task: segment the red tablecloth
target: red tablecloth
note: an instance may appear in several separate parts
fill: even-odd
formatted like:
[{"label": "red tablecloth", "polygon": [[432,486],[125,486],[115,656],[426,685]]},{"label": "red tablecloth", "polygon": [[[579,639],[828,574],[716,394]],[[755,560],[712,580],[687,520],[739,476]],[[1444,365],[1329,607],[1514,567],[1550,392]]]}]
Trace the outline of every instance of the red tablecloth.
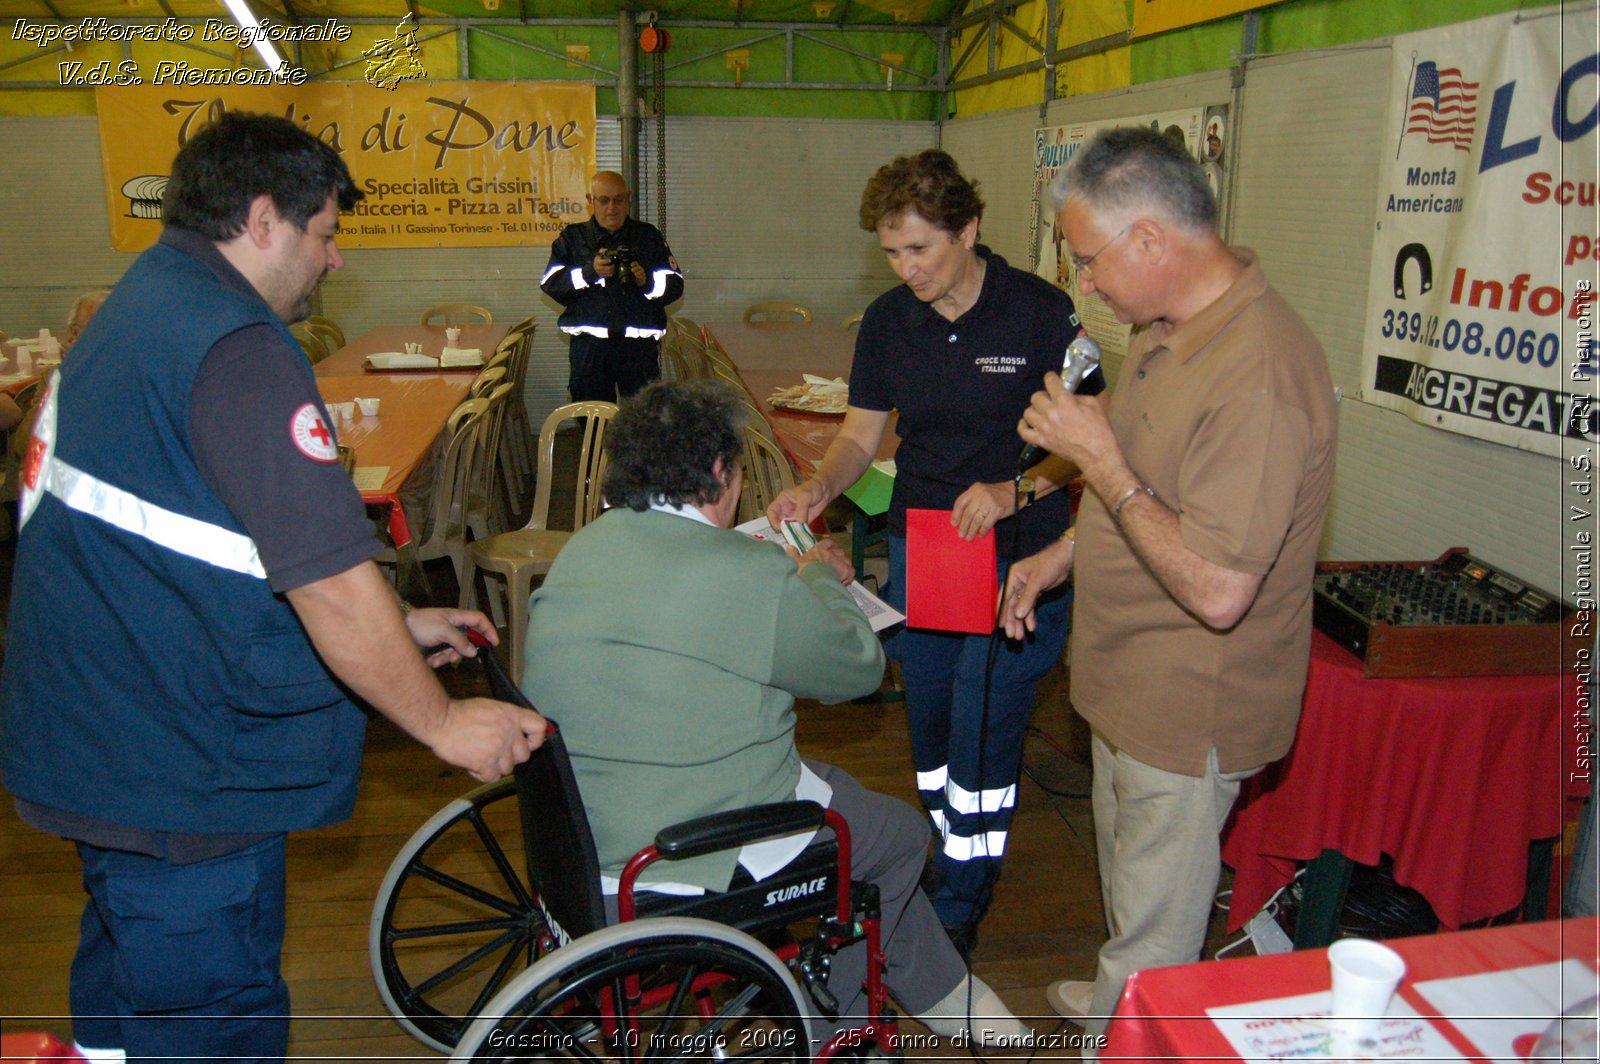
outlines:
[{"label": "red tablecloth", "polygon": [[1361,864],[1376,865],[1385,852],[1394,859],[1395,880],[1424,894],[1445,926],[1452,928],[1507,912],[1519,905],[1525,890],[1528,844],[1562,833],[1565,796],[1588,794],[1587,776],[1576,779],[1572,722],[1579,689],[1571,675],[1449,678],[1363,679],[1359,660],[1319,632],[1315,632],[1301,723],[1290,755],[1245,784],[1224,838],[1223,860],[1236,871],[1229,928],[1242,927],[1295,872],[1296,865],[1332,848]]},{"label": "red tablecloth", "polygon": [[[1099,1053],[1100,1060],[1236,1060],[1240,1058],[1206,1013],[1205,1009],[1328,991],[1331,979],[1325,949],[1144,970],[1129,977],[1107,1032],[1107,1046]],[[1416,983],[1427,980],[1505,970],[1575,958],[1592,970],[1600,968],[1600,920],[1588,918],[1501,927],[1386,941],[1406,959],[1407,971],[1399,995],[1462,1053],[1483,1060],[1482,1050],[1413,988]],[[1528,1034],[1543,1030],[1551,1016],[1509,1016],[1504,1019]],[[1590,983],[1572,994],[1585,999],[1600,989]]]}]

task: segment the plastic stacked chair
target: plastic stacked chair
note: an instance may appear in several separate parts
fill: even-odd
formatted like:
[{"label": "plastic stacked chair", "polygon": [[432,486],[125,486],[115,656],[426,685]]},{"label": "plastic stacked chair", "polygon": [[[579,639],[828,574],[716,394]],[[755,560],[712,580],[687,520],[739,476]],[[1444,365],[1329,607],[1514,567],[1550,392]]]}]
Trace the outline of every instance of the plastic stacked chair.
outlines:
[{"label": "plastic stacked chair", "polygon": [[740,500],[738,520],[742,523],[764,514],[778,494],[797,483],[795,472],[787,456],[771,437],[769,428],[759,414],[752,414],[745,427],[743,464],[744,478]]},{"label": "plastic stacked chair", "polygon": [[777,301],[755,303],[747,306],[744,312],[744,322],[754,324],[772,324],[810,322],[813,314],[806,306],[796,303]]},{"label": "plastic stacked chair", "polygon": [[492,324],[493,318],[491,311],[485,307],[464,303],[445,303],[432,306],[422,312],[419,320],[422,325],[437,325],[449,327],[457,327],[474,324]]},{"label": "plastic stacked chair", "polygon": [[[466,533],[470,480],[475,451],[480,444],[483,418],[490,410],[490,400],[476,397],[460,404],[447,419],[446,442],[439,460],[433,467],[435,471],[431,492],[425,499],[422,520],[414,525],[416,540],[415,555],[418,563],[443,557],[450,557],[465,602],[469,597],[465,591],[469,577]],[[394,547],[384,547],[375,558],[382,565],[398,567],[398,556]],[[423,570],[423,583],[428,584]]]},{"label": "plastic stacked chair", "polygon": [[[602,500],[601,483],[605,463],[604,438],[606,429],[617,408],[614,403],[587,401],[560,406],[546,418],[539,436],[535,499],[531,519],[526,527],[472,543],[464,594],[476,592],[476,572],[482,569],[490,596],[490,611],[497,625],[507,629],[515,678],[521,678],[521,653],[533,580],[547,573],[556,556],[573,532],[548,528],[557,431],[566,420],[577,420],[581,430],[573,492],[572,530],[577,531],[599,514]],[[497,591],[496,582],[504,586],[503,594]]]}]

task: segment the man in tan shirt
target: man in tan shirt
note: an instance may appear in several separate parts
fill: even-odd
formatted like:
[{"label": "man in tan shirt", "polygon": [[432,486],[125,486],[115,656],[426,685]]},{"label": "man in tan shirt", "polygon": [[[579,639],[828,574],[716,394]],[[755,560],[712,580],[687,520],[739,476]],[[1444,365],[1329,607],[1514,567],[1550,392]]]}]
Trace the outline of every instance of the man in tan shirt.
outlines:
[{"label": "man in tan shirt", "polygon": [[1139,325],[1110,402],[1070,395],[1052,375],[1018,426],[1021,437],[1076,462],[1087,480],[1077,534],[1014,566],[1006,590],[1006,625],[1014,637],[1030,626],[1034,599],[1077,569],[1071,687],[1073,705],[1093,726],[1095,827],[1109,939],[1100,951],[1095,982],[1058,982],[1046,994],[1056,1009],[1099,1035],[1132,971],[1198,960],[1220,869],[1218,834],[1245,778],[1288,751],[1294,736],[1309,655],[1312,577],[1333,474],[1336,427],[1333,390],[1321,347],[1297,315],[1267,282],[1253,252],[1226,246],[1217,234],[1215,205],[1202,171],[1181,149],[1148,131],[1120,128],[1097,137],[1056,183],[1060,225],[1073,252],[1083,294],[1098,292],[1122,322]]}]

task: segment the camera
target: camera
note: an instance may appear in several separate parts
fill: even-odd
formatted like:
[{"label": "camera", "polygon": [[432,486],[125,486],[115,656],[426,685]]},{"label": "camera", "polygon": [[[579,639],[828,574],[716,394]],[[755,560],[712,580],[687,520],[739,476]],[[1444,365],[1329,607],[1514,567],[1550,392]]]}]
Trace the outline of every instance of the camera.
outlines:
[{"label": "camera", "polygon": [[632,284],[634,280],[632,266],[636,258],[631,249],[625,245],[618,245],[610,248],[601,249],[601,253],[614,264],[616,271],[615,276],[621,284]]}]

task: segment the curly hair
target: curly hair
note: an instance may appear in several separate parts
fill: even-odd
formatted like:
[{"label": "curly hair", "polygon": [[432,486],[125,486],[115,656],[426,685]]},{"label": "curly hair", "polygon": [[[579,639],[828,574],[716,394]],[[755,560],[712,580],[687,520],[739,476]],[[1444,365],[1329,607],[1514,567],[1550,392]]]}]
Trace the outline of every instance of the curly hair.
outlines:
[{"label": "curly hair", "polygon": [[175,157],[163,201],[163,224],[191,229],[214,241],[229,241],[245,229],[251,204],[260,194],[269,196],[279,213],[298,229],[304,230],[311,217],[322,211],[330,195],[336,197],[340,210],[348,210],[365,197],[336,151],[288,119],[265,114],[226,112],[188,141]]},{"label": "curly hair", "polygon": [[[716,380],[656,382],[623,401],[606,434],[608,463],[602,486],[607,503],[641,512],[654,504],[705,505],[719,501],[742,455],[745,406],[728,386]],[[720,457],[726,479],[719,481],[712,470]]]},{"label": "curly hair", "polygon": [[1074,199],[1098,214],[1120,216],[1149,211],[1161,214],[1190,231],[1216,231],[1218,220],[1216,202],[1201,166],[1184,148],[1159,133],[1136,126],[1106,130],[1097,135],[1054,180],[1051,191],[1056,207]]},{"label": "curly hair", "polygon": [[872,232],[883,222],[911,210],[939,229],[956,234],[974,218],[981,219],[985,204],[977,192],[977,184],[962,175],[954,159],[942,149],[928,149],[914,156],[901,156],[880,168],[864,188],[860,206],[860,227]]}]

